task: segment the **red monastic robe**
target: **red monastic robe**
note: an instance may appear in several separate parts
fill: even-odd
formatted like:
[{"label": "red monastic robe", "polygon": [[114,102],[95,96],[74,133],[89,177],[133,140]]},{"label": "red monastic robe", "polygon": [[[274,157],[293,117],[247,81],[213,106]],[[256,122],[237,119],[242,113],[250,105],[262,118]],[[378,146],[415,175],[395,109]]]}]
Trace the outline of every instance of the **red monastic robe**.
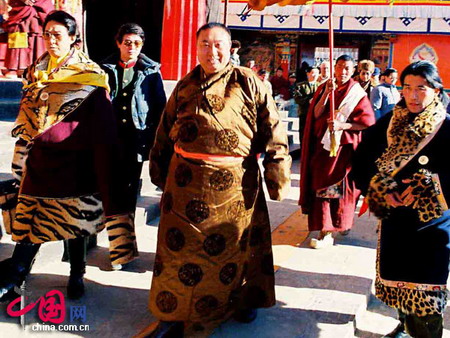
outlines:
[{"label": "red monastic robe", "polygon": [[[318,119],[314,119],[314,109],[325,89],[324,83],[318,89],[312,100],[308,113],[302,145],[300,188],[300,198],[299,203],[302,207],[303,213],[308,214],[309,231],[319,230],[326,231],[342,231],[352,228],[356,203],[360,193],[356,188],[353,181],[348,175],[351,169],[352,156],[360,141],[362,132],[349,130],[343,131],[336,157],[329,157],[329,151],[324,149],[321,140],[328,127],[329,111],[329,104],[325,107],[325,111]],[[367,127],[375,123],[374,113],[368,98],[364,96],[347,119],[348,123],[356,123]],[[316,191],[333,185],[343,181],[343,195],[339,198],[322,198],[316,197]],[[350,80],[335,91],[335,106],[338,107],[353,86],[358,84],[354,80]]]},{"label": "red monastic robe", "polygon": [[26,5],[20,0],[10,0],[9,4],[12,8],[9,14],[9,18],[4,24],[5,31],[9,33],[22,32],[28,33],[28,48],[8,48],[5,59],[5,66],[8,70],[12,70],[16,71],[22,69],[22,70],[29,66],[40,56],[45,52],[45,47],[42,35],[44,20],[48,13],[55,9],[51,0],[35,0],[33,6]]}]

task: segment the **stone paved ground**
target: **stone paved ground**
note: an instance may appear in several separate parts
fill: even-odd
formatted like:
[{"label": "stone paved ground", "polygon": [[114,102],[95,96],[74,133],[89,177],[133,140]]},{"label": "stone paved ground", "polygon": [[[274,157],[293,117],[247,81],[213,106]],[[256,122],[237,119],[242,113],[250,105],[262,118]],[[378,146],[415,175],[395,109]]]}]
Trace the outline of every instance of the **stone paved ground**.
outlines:
[{"label": "stone paved ground", "polygon": [[[376,243],[375,220],[366,216],[356,220],[355,228],[346,238],[338,235],[334,247],[324,250],[313,250],[308,248],[308,239],[297,242],[298,233],[304,233],[304,239],[308,236],[304,220],[297,213],[298,185],[299,175],[294,173],[292,177],[292,191],[288,199],[282,202],[268,202],[274,235],[274,247],[275,265],[279,267],[276,276],[277,305],[273,308],[260,310],[256,322],[246,325],[231,321],[225,323],[216,330],[213,337],[227,338],[236,337],[321,337],[338,338],[355,336],[355,321],[357,328],[356,333],[357,337],[379,337],[396,326],[395,311],[374,300],[371,289],[373,281]],[[146,167],[144,168],[142,193],[138,203],[137,224],[137,237],[141,256],[124,271],[110,271],[107,248],[108,244],[105,232],[99,235],[99,245],[89,253],[86,280],[87,293],[80,301],[67,301],[66,307],[77,305],[86,307],[89,332],[41,332],[32,330],[36,323],[41,323],[34,308],[27,317],[27,328],[23,331],[18,325],[18,320],[5,315],[7,305],[0,305],[0,337],[26,337],[69,336],[92,337],[108,336],[113,337],[131,337],[141,331],[154,319],[146,309],[156,245],[158,202],[161,195],[149,181]],[[28,282],[31,302],[53,289],[65,292],[69,267],[67,263],[61,261],[62,243],[47,243],[42,247]],[[13,142],[7,135],[12,122],[0,121],[0,178],[8,178]],[[8,235],[0,241],[0,260],[9,257],[14,247]],[[65,324],[81,324],[66,319]],[[278,240],[280,234],[289,240],[283,241]],[[446,330],[444,335],[450,338],[450,331]],[[294,168],[298,168],[298,161],[294,161]],[[283,234],[283,226],[289,230]]]}]

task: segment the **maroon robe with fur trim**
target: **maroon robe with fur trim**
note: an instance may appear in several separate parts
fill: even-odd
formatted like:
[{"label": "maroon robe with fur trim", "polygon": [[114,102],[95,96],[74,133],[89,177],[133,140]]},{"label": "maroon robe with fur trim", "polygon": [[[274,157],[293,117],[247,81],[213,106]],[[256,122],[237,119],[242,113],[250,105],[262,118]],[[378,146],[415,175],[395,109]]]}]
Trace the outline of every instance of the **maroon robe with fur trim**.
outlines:
[{"label": "maroon robe with fur trim", "polygon": [[[300,202],[303,213],[308,214],[309,231],[319,230],[326,231],[342,231],[352,228],[356,203],[360,193],[355,187],[354,182],[347,176],[351,169],[351,161],[355,150],[361,140],[361,131],[353,131],[349,130],[343,131],[336,157],[329,157],[329,151],[324,149],[321,141],[328,126],[329,110],[329,103],[325,108],[325,112],[316,120],[314,116],[314,108],[320,99],[325,88],[323,83],[318,89],[311,103],[307,118],[302,146],[300,189]],[[347,122],[360,124],[368,127],[376,122],[369,99],[364,95],[350,115]],[[343,181],[343,196],[339,198],[316,198],[316,191],[336,184]],[[351,87],[358,84],[354,80],[350,80],[335,92],[335,106],[338,107],[348,93]]]}]

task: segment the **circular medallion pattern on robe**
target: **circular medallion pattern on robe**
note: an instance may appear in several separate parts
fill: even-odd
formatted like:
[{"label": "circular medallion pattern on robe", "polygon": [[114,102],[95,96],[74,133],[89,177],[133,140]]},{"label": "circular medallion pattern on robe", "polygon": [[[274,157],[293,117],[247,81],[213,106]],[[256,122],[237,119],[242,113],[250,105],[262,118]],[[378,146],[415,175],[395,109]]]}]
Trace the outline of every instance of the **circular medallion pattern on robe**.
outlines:
[{"label": "circular medallion pattern on robe", "polygon": [[219,276],[220,281],[225,285],[229,285],[233,281],[236,276],[237,272],[237,264],[235,263],[227,263],[221,270]]},{"label": "circular medallion pattern on robe", "polygon": [[203,201],[199,199],[194,199],[190,201],[189,201],[187,205],[186,206],[186,215],[192,222],[196,224],[200,223],[208,218],[209,216],[210,211],[208,205]]},{"label": "circular medallion pattern on robe", "polygon": [[211,108],[213,113],[215,114],[219,113],[224,109],[225,105],[225,100],[219,96],[214,94],[209,94],[205,96]]},{"label": "circular medallion pattern on robe", "polygon": [[176,310],[177,306],[177,299],[175,295],[168,291],[162,291],[157,295],[156,300],[156,304],[159,310],[164,313],[171,313]]},{"label": "circular medallion pattern on robe", "polygon": [[246,213],[245,203],[242,199],[238,201],[234,201],[229,208],[227,212],[227,215],[230,220],[235,221],[239,220],[241,218],[245,217]]},{"label": "circular medallion pattern on robe", "polygon": [[185,237],[181,230],[177,229],[179,228],[172,227],[167,231],[166,236],[166,244],[169,249],[173,251],[180,251],[183,247],[185,244]]},{"label": "circular medallion pattern on robe", "polygon": [[160,255],[157,254],[155,257],[154,265],[153,270],[153,275],[154,277],[158,277],[161,273],[163,269],[163,263]]},{"label": "circular medallion pattern on robe", "polygon": [[183,163],[182,163],[177,166],[177,167],[175,171],[175,178],[176,184],[180,187],[184,187],[188,185],[192,180],[192,171],[188,165]]},{"label": "circular medallion pattern on robe", "polygon": [[184,122],[179,129],[178,134],[177,133],[178,138],[181,142],[188,143],[192,142],[197,138],[198,134],[198,128],[196,122],[192,120],[187,120],[189,121]]},{"label": "circular medallion pattern on robe", "polygon": [[208,295],[201,298],[196,302],[195,306],[195,310],[202,316],[206,316],[210,314],[213,310],[217,309],[217,308],[219,304],[218,300],[213,296],[212,295]]},{"label": "circular medallion pattern on robe", "polygon": [[163,197],[162,206],[163,212],[167,214],[168,213],[172,210],[173,204],[173,197],[171,193],[169,192],[165,192]]},{"label": "circular medallion pattern on robe", "polygon": [[220,254],[225,250],[226,244],[226,240],[224,236],[220,234],[212,234],[207,237],[203,243],[203,247],[206,253],[211,256],[216,256]]},{"label": "circular medallion pattern on robe", "polygon": [[198,284],[202,279],[203,275],[203,272],[199,265],[191,263],[189,263],[184,265],[180,268],[178,272],[178,276],[180,280],[184,285],[189,286],[194,286]]},{"label": "circular medallion pattern on robe", "polygon": [[222,150],[227,151],[231,151],[238,147],[239,142],[239,138],[238,136],[233,130],[229,129],[223,129],[225,130],[218,131],[215,138],[215,142],[217,147]]},{"label": "circular medallion pattern on robe", "polygon": [[219,169],[221,170],[216,170],[210,177],[210,183],[212,188],[217,191],[224,191],[230,189],[234,182],[234,177],[232,173],[228,170],[224,169]]}]

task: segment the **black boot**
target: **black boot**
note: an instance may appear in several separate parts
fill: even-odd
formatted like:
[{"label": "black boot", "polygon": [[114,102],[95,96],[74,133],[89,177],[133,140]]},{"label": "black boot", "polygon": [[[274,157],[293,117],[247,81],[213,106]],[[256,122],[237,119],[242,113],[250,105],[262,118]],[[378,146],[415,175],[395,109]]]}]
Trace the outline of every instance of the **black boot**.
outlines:
[{"label": "black boot", "polygon": [[184,337],[184,322],[176,321],[159,321],[158,325],[154,331],[147,337],[149,338],[180,338]]},{"label": "black boot", "polygon": [[395,329],[391,332],[384,336],[382,337],[385,338],[411,338],[411,336],[406,332],[405,323],[406,318],[406,314],[401,311],[402,310],[397,310],[398,312],[399,323]]},{"label": "black boot", "polygon": [[85,289],[83,281],[83,277],[85,273],[86,263],[86,237],[81,237],[79,238],[71,239],[67,241],[68,245],[68,249],[70,265],[70,275],[68,284],[67,289],[67,295],[69,299],[77,299],[81,298],[84,294]]},{"label": "black boot", "polygon": [[36,255],[41,244],[17,243],[14,250],[12,257],[0,263],[1,272],[0,285],[0,302],[13,300],[19,296],[15,291],[14,288],[20,286],[30,271]]},{"label": "black boot", "polygon": [[242,309],[235,312],[234,317],[235,320],[242,323],[250,323],[254,321],[256,319],[257,315],[257,309],[251,308],[249,309]]}]

